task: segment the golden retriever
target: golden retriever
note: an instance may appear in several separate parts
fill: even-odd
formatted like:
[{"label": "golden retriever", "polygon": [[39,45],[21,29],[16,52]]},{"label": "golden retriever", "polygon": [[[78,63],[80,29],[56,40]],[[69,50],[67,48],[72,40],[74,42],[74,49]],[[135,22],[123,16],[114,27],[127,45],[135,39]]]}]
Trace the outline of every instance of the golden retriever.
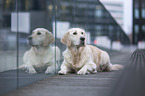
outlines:
[{"label": "golden retriever", "polygon": [[43,28],[36,28],[32,33],[32,35],[28,37],[28,43],[31,47],[32,48],[28,51],[26,51],[23,57],[24,65],[22,65],[22,66],[27,69],[26,70],[28,73],[33,74],[37,73],[36,69],[37,70],[40,72],[43,70],[45,70],[45,74],[52,73],[55,71],[55,67],[57,67],[57,64],[55,62],[55,48],[56,48],[56,61],[59,61],[60,56],[60,52],[59,48],[55,46],[55,47],[51,47],[53,46],[50,44],[54,42],[54,38],[52,34],[47,30]]},{"label": "golden retriever", "polygon": [[110,62],[110,58],[107,52],[104,51],[96,47],[91,45],[87,45],[86,42],[85,31],[83,29],[77,28],[73,28],[69,30],[68,31],[63,37],[61,40],[62,43],[67,45],[67,49],[63,52],[64,60],[61,66],[61,70],[57,73],[62,74],[68,74],[66,73],[71,72],[73,71],[77,73],[75,74],[83,74],[97,73],[97,71],[104,71],[104,70],[108,71],[117,70],[123,68],[123,66],[118,64],[112,65]]}]

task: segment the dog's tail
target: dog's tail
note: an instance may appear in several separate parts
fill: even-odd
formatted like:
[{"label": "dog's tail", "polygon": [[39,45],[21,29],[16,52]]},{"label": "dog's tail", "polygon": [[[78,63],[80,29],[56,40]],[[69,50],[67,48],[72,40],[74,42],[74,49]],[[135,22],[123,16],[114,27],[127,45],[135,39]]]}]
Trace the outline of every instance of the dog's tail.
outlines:
[{"label": "dog's tail", "polygon": [[124,66],[119,64],[109,64],[110,66],[110,70],[119,70],[124,68]]}]

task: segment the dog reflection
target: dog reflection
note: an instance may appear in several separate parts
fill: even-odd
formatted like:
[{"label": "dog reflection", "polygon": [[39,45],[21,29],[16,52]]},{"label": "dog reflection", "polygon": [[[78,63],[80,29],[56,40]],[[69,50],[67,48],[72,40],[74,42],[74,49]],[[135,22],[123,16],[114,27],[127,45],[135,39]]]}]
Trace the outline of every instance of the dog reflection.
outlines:
[{"label": "dog reflection", "polygon": [[45,74],[52,73],[53,73],[56,71],[54,70],[58,68],[58,66],[55,62],[55,49],[56,51],[56,61],[59,61],[60,57],[60,51],[58,47],[57,46],[53,47],[52,46],[51,44],[54,42],[54,38],[52,34],[47,30],[43,28],[39,28],[35,29],[32,33],[32,35],[28,37],[28,43],[31,47],[31,49],[30,50],[25,52],[23,59],[24,63],[23,67],[27,70],[25,71],[31,74],[34,74],[38,72],[41,72],[45,70]]}]

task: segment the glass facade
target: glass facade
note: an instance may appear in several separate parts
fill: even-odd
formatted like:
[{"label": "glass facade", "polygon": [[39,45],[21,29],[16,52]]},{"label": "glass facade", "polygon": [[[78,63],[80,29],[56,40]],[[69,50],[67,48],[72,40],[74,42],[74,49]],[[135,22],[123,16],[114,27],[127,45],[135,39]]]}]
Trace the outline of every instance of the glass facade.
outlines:
[{"label": "glass facade", "polygon": [[138,44],[139,41],[145,41],[144,24],[145,26],[145,1],[143,0],[133,0],[133,44]]},{"label": "glass facade", "polygon": [[[56,66],[60,66],[62,62],[63,58],[62,53],[67,47],[61,43],[60,40],[64,34],[69,29],[75,27],[83,28],[86,32],[87,36],[87,44],[98,44],[95,42],[99,36],[105,36],[110,42],[119,41],[122,45],[131,44],[128,37],[121,28],[111,16],[110,14],[98,0],[0,0],[0,34],[1,32],[0,39],[0,90],[0,94],[2,94],[21,87],[43,79],[53,75],[57,73],[59,69]],[[24,64],[23,59],[24,53],[32,48],[27,43],[27,38],[31,35],[33,30],[37,28],[44,28],[50,31],[55,39],[55,42],[50,45],[57,46],[60,50],[60,58],[58,61],[57,49],[53,50],[55,60],[55,67],[51,70],[56,70],[51,73],[46,75],[44,70],[40,72],[38,70],[37,74],[30,74],[18,68]],[[145,29],[142,26],[143,30]]]}]

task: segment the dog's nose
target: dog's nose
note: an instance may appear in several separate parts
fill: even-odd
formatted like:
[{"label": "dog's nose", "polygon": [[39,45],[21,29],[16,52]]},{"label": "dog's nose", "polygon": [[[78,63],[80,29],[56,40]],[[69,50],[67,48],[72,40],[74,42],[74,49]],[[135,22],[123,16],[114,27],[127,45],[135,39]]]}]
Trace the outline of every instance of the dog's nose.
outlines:
[{"label": "dog's nose", "polygon": [[86,39],[83,37],[81,37],[80,40],[83,41]]},{"label": "dog's nose", "polygon": [[31,40],[32,40],[32,37],[30,36],[26,39]]}]

